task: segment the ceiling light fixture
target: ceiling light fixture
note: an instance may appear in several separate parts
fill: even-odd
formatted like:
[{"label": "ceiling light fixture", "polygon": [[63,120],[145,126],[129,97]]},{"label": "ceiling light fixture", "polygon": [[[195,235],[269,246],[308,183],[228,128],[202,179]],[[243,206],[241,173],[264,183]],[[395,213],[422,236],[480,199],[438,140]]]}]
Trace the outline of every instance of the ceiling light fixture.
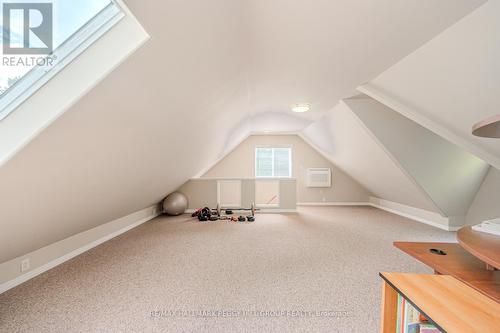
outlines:
[{"label": "ceiling light fixture", "polygon": [[296,104],[292,106],[292,111],[298,113],[302,113],[310,111],[310,104],[304,103],[299,103],[301,104]]}]

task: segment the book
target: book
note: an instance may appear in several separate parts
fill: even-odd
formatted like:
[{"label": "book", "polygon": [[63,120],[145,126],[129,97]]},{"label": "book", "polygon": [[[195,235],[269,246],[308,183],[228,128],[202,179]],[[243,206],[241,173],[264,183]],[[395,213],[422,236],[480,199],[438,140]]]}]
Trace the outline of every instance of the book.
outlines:
[{"label": "book", "polygon": [[421,323],[420,325],[420,329],[419,333],[442,333],[435,325],[428,323]]},{"label": "book", "polygon": [[396,333],[403,333],[402,329],[403,325],[403,320],[402,315],[403,311],[402,310],[402,306],[404,298],[399,294],[398,293],[397,312]]},{"label": "book", "polygon": [[420,333],[420,324],[422,323],[413,323],[408,326],[408,328],[407,332],[410,333]]},{"label": "book", "polygon": [[408,333],[441,333],[441,332],[437,327],[432,324],[428,323],[413,323],[408,326]]},{"label": "book", "polygon": [[436,328],[436,326],[428,322],[427,318],[426,318],[409,302],[405,298],[398,294],[397,329],[397,333],[440,333],[440,330]]},{"label": "book", "polygon": [[409,302],[405,302],[404,317],[404,321],[405,333],[407,332],[407,327],[411,324],[416,323],[420,323],[420,312],[412,306]]}]

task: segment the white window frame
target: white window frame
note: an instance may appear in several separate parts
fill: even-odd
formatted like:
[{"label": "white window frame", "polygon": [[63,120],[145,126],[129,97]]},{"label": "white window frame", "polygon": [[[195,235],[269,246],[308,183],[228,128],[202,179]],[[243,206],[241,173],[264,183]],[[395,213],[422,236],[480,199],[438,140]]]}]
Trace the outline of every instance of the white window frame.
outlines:
[{"label": "white window frame", "polygon": [[36,66],[14,84],[0,99],[0,121],[5,118],[14,111],[31,96],[47,83],[95,42],[99,39],[125,16],[125,12],[116,0],[111,0],[111,4],[109,5],[72,35],[49,56],[57,58],[57,64],[50,68],[45,68]]},{"label": "white window frame", "polygon": [[[270,146],[259,146],[255,147],[255,151],[254,156],[255,163],[254,167],[255,171],[254,173],[256,179],[284,179],[293,178],[292,175],[292,170],[293,172],[292,166],[293,157],[292,159],[293,150],[293,147],[290,145],[274,145]],[[289,154],[289,176],[284,177],[280,176],[278,177],[274,175],[275,170],[274,165],[274,150],[276,149],[289,149],[290,153]],[[272,149],[272,176],[258,176],[257,173],[257,153],[258,149]]]}]

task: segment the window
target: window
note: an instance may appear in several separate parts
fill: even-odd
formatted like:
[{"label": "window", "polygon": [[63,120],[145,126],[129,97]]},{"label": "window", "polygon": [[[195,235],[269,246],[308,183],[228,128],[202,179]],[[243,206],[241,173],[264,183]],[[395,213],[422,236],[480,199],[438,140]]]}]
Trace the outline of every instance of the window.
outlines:
[{"label": "window", "polygon": [[256,178],[292,178],[291,148],[287,147],[281,148],[282,147],[277,148],[257,147],[255,155],[255,174]]},{"label": "window", "polygon": [[91,45],[115,24],[125,16],[119,6],[112,0],[88,0],[84,1],[64,0],[34,0],[26,1],[20,0],[7,3],[3,3],[0,27],[2,35],[0,39],[3,52],[0,64],[0,120],[4,118]]}]

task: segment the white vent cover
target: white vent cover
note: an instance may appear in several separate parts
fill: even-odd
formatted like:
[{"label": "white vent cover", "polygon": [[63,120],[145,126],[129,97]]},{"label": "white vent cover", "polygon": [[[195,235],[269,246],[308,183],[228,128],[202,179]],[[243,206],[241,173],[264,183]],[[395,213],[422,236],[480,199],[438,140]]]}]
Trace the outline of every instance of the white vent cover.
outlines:
[{"label": "white vent cover", "polygon": [[331,169],[329,168],[309,168],[307,172],[307,187],[318,188],[332,187],[331,186]]}]

